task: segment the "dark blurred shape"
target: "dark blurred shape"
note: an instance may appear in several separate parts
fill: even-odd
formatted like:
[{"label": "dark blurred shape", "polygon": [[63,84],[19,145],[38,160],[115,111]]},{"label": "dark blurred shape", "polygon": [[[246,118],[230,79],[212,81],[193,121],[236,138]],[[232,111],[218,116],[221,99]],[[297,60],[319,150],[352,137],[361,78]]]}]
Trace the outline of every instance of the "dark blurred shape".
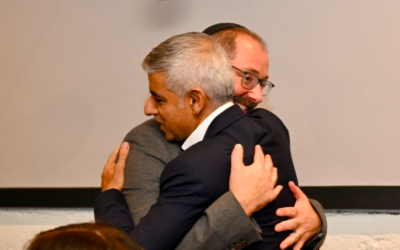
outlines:
[{"label": "dark blurred shape", "polygon": [[35,236],[35,238],[30,241],[28,246],[24,249],[29,250],[87,250],[112,250],[116,249],[121,250],[144,250],[125,233],[111,226],[98,223],[81,223],[79,224],[73,224],[57,227],[57,228],[42,232]]}]

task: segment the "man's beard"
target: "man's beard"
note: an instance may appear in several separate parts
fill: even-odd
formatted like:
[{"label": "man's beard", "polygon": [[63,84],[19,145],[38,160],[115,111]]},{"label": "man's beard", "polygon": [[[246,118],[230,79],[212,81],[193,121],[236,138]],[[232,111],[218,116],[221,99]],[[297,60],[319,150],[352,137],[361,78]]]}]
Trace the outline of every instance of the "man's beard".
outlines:
[{"label": "man's beard", "polygon": [[257,105],[257,103],[253,102],[247,98],[246,98],[242,96],[234,96],[233,98],[233,102],[239,106],[243,111],[247,113],[254,109]]}]

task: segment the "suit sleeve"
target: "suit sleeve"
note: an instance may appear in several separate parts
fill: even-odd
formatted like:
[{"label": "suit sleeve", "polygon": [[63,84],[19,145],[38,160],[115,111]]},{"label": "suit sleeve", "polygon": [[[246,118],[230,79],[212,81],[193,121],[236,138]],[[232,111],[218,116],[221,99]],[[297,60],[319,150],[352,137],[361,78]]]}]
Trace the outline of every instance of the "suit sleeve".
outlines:
[{"label": "suit sleeve", "polygon": [[314,209],[317,213],[321,221],[321,225],[322,229],[321,228],[321,233],[313,239],[306,243],[304,248],[302,249],[307,250],[315,250],[320,249],[320,248],[324,242],[325,239],[327,234],[327,222],[324,210],[322,206],[318,201],[310,199],[311,200],[309,200]]},{"label": "suit sleeve", "polygon": [[254,220],[250,220],[247,216],[239,203],[230,191],[228,191],[207,208],[204,214],[196,223],[180,243],[176,249],[178,250],[195,249],[224,249],[229,250],[238,244],[241,244],[244,240],[249,245],[260,240],[261,240],[260,229]]},{"label": "suit sleeve", "polygon": [[160,182],[160,194],[155,204],[151,206],[149,211],[140,221],[131,234],[134,239],[147,250],[151,250],[174,249],[200,217],[210,203],[211,198],[210,191],[202,178],[196,175],[193,168],[185,161],[175,159],[167,165],[162,174]]},{"label": "suit sleeve", "polygon": [[124,198],[120,191],[115,189],[111,189],[101,193],[97,196],[95,200],[94,209],[95,221],[111,225],[123,231],[128,234],[130,234],[134,228],[134,224],[131,216],[129,212],[128,207]]},{"label": "suit sleeve", "polygon": [[[241,242],[246,241],[248,245],[261,240],[260,229],[256,223],[248,218],[231,192],[227,192],[205,210],[205,214],[200,218],[178,246],[176,249],[224,249],[229,250]],[[104,192],[98,195],[95,201],[94,211],[96,222],[106,223],[118,228],[128,234],[132,233],[135,227],[127,205],[121,193],[118,190],[112,189]]]},{"label": "suit sleeve", "polygon": [[179,145],[166,141],[163,135],[155,121],[151,119],[135,128],[127,134],[124,140],[130,144],[130,150],[126,161],[125,178],[123,193],[128,205],[131,214],[136,225],[138,224],[141,218],[147,214],[150,208],[156,201],[160,193],[159,184],[161,174],[166,164],[177,156],[181,151]]}]

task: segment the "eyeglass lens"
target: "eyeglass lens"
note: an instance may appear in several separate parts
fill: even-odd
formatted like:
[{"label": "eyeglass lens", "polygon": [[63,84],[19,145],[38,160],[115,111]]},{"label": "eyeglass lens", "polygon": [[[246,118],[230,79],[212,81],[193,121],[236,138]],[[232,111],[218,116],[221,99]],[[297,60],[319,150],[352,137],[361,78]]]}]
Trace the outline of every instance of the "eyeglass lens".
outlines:
[{"label": "eyeglass lens", "polygon": [[248,73],[244,73],[242,80],[242,86],[247,89],[251,89],[254,88],[260,81],[260,84],[262,88],[262,93],[264,96],[268,94],[272,88],[272,84],[266,81],[262,81],[254,75]]}]

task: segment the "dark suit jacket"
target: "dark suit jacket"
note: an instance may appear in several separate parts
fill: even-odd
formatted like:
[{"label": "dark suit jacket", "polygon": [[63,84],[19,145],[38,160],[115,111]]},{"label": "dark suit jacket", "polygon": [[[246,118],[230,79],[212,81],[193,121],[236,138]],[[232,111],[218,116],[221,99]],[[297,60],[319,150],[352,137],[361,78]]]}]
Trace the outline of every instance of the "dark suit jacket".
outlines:
[{"label": "dark suit jacket", "polygon": [[[181,143],[172,142],[166,141],[164,133],[160,130],[160,126],[154,119],[150,119],[131,130],[123,140],[130,143],[129,155],[126,160],[125,177],[123,192],[124,197],[127,203],[135,225],[139,223],[140,219],[146,215],[153,204],[155,204],[159,196],[160,190],[160,180],[161,174],[167,164],[182,152]],[[220,197],[210,206],[206,209],[201,217],[186,235],[175,249],[178,250],[207,250],[211,249],[228,250],[240,246],[245,241],[247,245],[261,240],[260,231],[253,218],[249,218],[241,206],[232,193],[228,191]],[[230,223],[235,220],[235,224]]]},{"label": "dark suit jacket", "polygon": [[199,218],[207,207],[220,196],[229,190],[230,156],[235,143],[242,144],[245,150],[244,161],[247,166],[253,162],[254,147],[257,143],[262,146],[264,153],[270,154],[274,162],[274,166],[278,168],[278,184],[285,186],[278,198],[256,213],[254,217],[261,228],[263,240],[247,247],[249,249],[279,249],[279,245],[291,232],[276,233],[273,226],[286,219],[275,216],[276,209],[281,207],[294,206],[295,200],[286,184],[290,181],[294,181],[297,185],[297,179],[291,158],[288,133],[282,122],[274,115],[268,111],[260,109],[255,110],[247,116],[236,106],[232,106],[217,117],[210,125],[203,141],[194,145],[182,153],[165,167],[160,180],[160,196],[149,212],[130,234],[146,249],[173,249],[185,235]]}]

